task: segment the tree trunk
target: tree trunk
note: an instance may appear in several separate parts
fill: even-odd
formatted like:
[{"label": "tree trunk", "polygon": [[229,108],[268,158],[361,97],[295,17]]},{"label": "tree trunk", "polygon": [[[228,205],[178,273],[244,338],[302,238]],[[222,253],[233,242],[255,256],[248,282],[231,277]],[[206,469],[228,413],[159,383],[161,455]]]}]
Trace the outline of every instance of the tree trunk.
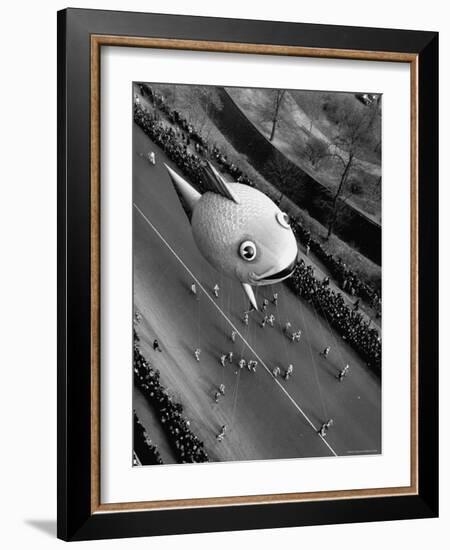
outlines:
[{"label": "tree trunk", "polygon": [[333,198],[332,207],[332,213],[330,221],[328,225],[328,230],[326,240],[329,240],[334,229],[335,224],[337,220],[338,200],[346,182],[348,178],[349,173],[354,157],[353,153],[349,153],[348,161],[345,165],[340,181],[338,188]]},{"label": "tree trunk", "polygon": [[269,141],[272,141],[274,137],[275,133],[276,125],[276,118],[274,118],[272,124],[272,128],[271,133],[269,139]]},{"label": "tree trunk", "polygon": [[279,90],[276,97],[275,104],[275,109],[272,121],[272,126],[271,133],[268,141],[272,141],[274,137],[277,123],[278,121],[279,110],[285,93],[285,90]]}]

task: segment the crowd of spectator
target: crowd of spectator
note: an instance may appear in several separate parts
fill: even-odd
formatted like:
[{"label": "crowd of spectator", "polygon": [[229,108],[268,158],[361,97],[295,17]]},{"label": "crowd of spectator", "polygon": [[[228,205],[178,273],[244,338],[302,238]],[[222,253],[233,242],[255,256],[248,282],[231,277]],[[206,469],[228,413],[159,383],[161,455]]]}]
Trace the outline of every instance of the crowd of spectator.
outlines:
[{"label": "crowd of spectator", "polygon": [[143,425],[142,425],[137,416],[135,410],[133,414],[134,419],[133,430],[133,445],[134,451],[139,460],[142,465],[148,465],[163,464],[161,456],[155,444],[151,440]]},{"label": "crowd of spectator", "polygon": [[189,421],[183,416],[183,406],[179,403],[175,402],[161,383],[159,371],[153,368],[144,357],[139,348],[139,341],[135,332],[134,353],[134,377],[135,383],[157,414],[179,463],[193,463],[208,462],[208,457],[203,444],[191,430]]},{"label": "crowd of spectator", "polygon": [[[163,95],[158,92],[153,90],[148,84],[140,84],[140,93],[149,100],[150,103],[165,115],[168,121],[173,125],[177,126],[178,130],[171,135],[181,139],[187,148],[191,144],[194,148],[196,153],[201,157],[216,161],[222,171],[228,173],[235,181],[255,187],[254,183],[251,179],[214,144],[210,146],[199,132],[182,116],[178,110],[170,108],[166,102]],[[145,108],[140,109],[145,113]]]},{"label": "crowd of spectator", "polygon": [[181,132],[177,132],[170,126],[166,125],[159,120],[157,116],[154,116],[139,104],[135,104],[134,111],[134,120],[148,136],[152,141],[156,143],[191,181],[195,185],[202,191],[206,190],[204,182],[203,169],[204,162],[199,156],[189,151],[187,141],[181,137],[185,134]]},{"label": "crowd of spectator", "polygon": [[341,289],[352,296],[356,296],[361,298],[376,311],[377,317],[381,317],[381,302],[380,293],[375,286],[364,281],[339,258],[334,256],[326,251],[322,244],[312,238],[310,232],[304,228],[300,220],[296,218],[291,220],[291,225],[298,239],[304,246],[309,248],[326,267]]},{"label": "crowd of spectator", "polygon": [[292,276],[286,282],[294,292],[305,299],[315,307],[317,311],[323,315],[328,322],[332,326],[340,333],[342,337],[356,349],[375,373],[381,376],[381,339],[377,330],[371,327],[371,321],[366,319],[358,310],[358,304],[350,307],[346,304],[341,293],[333,291],[328,285],[326,280],[320,281],[315,277],[313,267],[300,260]]}]

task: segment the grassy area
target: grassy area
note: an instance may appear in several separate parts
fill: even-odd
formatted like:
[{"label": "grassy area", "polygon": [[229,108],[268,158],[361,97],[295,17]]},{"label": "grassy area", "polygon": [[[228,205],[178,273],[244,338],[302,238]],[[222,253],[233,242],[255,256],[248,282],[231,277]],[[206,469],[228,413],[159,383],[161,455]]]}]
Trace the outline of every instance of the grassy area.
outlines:
[{"label": "grassy area", "polygon": [[[339,103],[346,101],[358,117],[363,116],[367,112],[367,107],[351,93],[333,93],[322,91],[309,92],[307,91],[290,91],[290,94],[299,107],[313,122],[314,126],[320,130],[326,136],[331,137],[340,131],[339,125],[327,108],[329,105],[333,110],[333,103],[339,106]],[[379,143],[381,138],[381,117],[375,118],[374,123],[367,133],[364,146],[359,152],[359,157],[363,160],[377,165],[381,165],[381,151],[379,147]]]},{"label": "grassy area", "polygon": [[[342,169],[340,161],[334,157],[324,156],[327,149],[340,152],[344,157],[348,154],[342,144],[336,149],[337,136],[345,134],[346,130],[344,122],[339,123],[341,112],[350,113],[356,117],[363,116],[368,108],[355,98],[353,94],[332,94],[325,92],[287,91],[284,96],[280,108],[273,144],[290,159],[323,185],[334,191],[339,186]],[[378,223],[381,219],[381,163],[380,159],[381,117],[375,116],[374,121],[358,148],[358,156],[353,165],[345,194],[347,201]],[[274,110],[274,90],[239,88],[227,88],[228,93],[239,107],[264,136],[269,139],[272,128],[272,118]]]}]

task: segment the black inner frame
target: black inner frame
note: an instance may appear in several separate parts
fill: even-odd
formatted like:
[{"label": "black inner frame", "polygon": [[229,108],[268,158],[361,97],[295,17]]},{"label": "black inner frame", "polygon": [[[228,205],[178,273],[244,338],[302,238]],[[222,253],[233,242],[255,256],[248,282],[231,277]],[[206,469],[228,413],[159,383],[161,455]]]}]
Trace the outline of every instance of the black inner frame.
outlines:
[{"label": "black inner frame", "polygon": [[[429,32],[306,24],[76,9],[58,11],[58,426],[58,537],[67,540],[77,540],[281,527],[435,517],[438,513],[438,167],[438,33]],[[91,464],[90,277],[90,34],[99,34],[327,48],[411,53],[419,55],[419,77],[418,125],[419,131],[418,187],[419,211],[419,367],[418,371],[419,399],[419,495],[267,504],[91,514]]]}]

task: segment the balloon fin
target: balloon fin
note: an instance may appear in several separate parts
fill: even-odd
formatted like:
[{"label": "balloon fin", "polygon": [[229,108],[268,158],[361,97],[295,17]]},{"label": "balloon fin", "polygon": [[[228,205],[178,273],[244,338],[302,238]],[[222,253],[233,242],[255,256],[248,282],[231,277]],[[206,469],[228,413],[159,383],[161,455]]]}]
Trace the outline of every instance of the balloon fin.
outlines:
[{"label": "balloon fin", "polygon": [[256,310],[258,310],[258,308],[254,293],[252,287],[247,283],[242,283],[243,288],[251,304],[254,308]]},{"label": "balloon fin", "polygon": [[182,199],[190,217],[195,206],[198,201],[201,197],[201,194],[192,187],[189,183],[166,164],[164,162],[164,165],[166,168],[177,192]]},{"label": "balloon fin", "polygon": [[210,186],[212,191],[227,198],[231,200],[237,204],[239,204],[239,200],[237,198],[233,193],[225,180],[211,163],[207,160],[207,167],[203,169],[207,176],[208,182]]}]

